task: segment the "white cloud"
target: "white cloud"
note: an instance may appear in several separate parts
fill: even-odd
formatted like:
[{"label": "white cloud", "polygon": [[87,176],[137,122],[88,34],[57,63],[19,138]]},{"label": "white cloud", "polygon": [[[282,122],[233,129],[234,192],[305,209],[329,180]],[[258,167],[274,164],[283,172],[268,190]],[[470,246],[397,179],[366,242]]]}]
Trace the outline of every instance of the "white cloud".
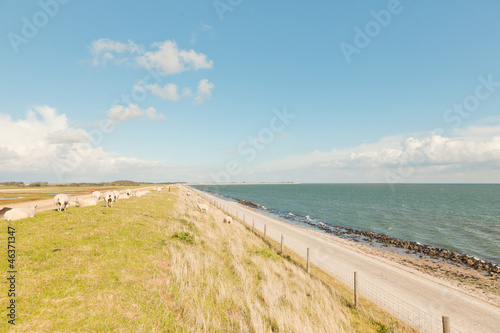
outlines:
[{"label": "white cloud", "polygon": [[176,84],[170,83],[162,87],[157,84],[150,84],[146,86],[146,89],[150,90],[153,94],[158,96],[166,100],[171,100],[176,101],[180,99],[181,97],[178,93],[178,87]]},{"label": "white cloud", "polygon": [[90,48],[93,58],[92,63],[95,65],[104,64],[109,60],[113,60],[116,64],[126,63],[150,69],[156,69],[163,75],[177,74],[189,70],[209,69],[213,67],[213,61],[209,60],[207,56],[192,49],[179,49],[175,41],[171,40],[167,40],[163,42],[156,42],[151,45],[151,50],[147,50],[143,47],[130,40],[125,43],[114,41],[107,39],[100,39],[92,42]]},{"label": "white cloud", "polygon": [[[58,114],[56,110],[48,106],[36,106],[27,112],[26,118],[14,120],[8,115],[0,113],[0,169],[1,180],[5,181],[17,179],[22,175],[24,181],[45,180],[53,182],[62,181],[72,181],[76,179],[83,181],[94,181],[111,180],[122,178],[136,179],[140,175],[147,179],[151,179],[151,175],[159,171],[163,176],[171,167],[152,161],[145,161],[134,158],[119,156],[104,151],[100,145],[104,134],[97,129],[87,131],[81,128],[71,127],[65,114]],[[146,116],[152,119],[160,117],[153,108],[140,111]],[[122,120],[135,114],[134,107],[129,107],[129,112],[125,112],[126,117],[120,112],[117,119]]]},{"label": "white cloud", "polygon": [[201,79],[198,84],[198,88],[194,98],[194,104],[200,104],[211,97],[213,88],[214,88],[214,84],[210,82],[206,79]]},{"label": "white cloud", "polygon": [[132,41],[128,39],[127,43],[123,43],[104,38],[102,39],[96,40],[91,43],[90,50],[93,56],[93,61],[91,62],[95,65],[104,64],[109,60],[113,60],[117,63],[125,62],[129,59],[123,55],[124,53],[129,54],[133,54],[135,53],[140,54],[144,53],[143,47],[136,44]]},{"label": "white cloud", "polygon": [[165,115],[157,113],[155,108],[151,107],[145,110],[134,104],[131,104],[126,107],[119,105],[114,106],[106,112],[110,122],[114,125],[125,121],[137,118],[143,115],[147,117],[152,120],[160,120],[165,119]]},{"label": "white cloud", "polygon": [[[404,182],[414,179],[432,181],[439,173],[449,173],[448,182],[454,174],[465,176],[470,175],[475,179],[482,179],[479,171],[483,170],[484,177],[489,174],[492,182],[499,182],[492,175],[498,176],[500,171],[500,125],[492,123],[488,126],[474,126],[464,129],[454,131],[451,135],[447,136],[425,133],[406,138],[398,137],[388,137],[374,143],[361,145],[348,149],[340,150],[334,149],[328,152],[314,151],[309,153],[292,155],[272,161],[262,163],[251,170],[260,174],[290,172],[307,179],[311,175],[315,174],[330,178],[334,176],[336,180],[349,179],[356,181],[385,181],[384,175],[389,172],[402,177]],[[475,181],[472,179],[466,180],[462,176],[459,181]],[[342,175],[350,175],[349,178],[342,178]]]},{"label": "white cloud", "polygon": [[213,64],[213,61],[208,59],[206,55],[197,52],[193,50],[180,50],[175,42],[170,40],[163,41],[152,44],[152,47],[157,49],[156,50],[147,52],[136,58],[137,64],[146,68],[153,68],[159,70],[164,74],[176,74],[191,69],[195,70],[212,68]]},{"label": "white cloud", "polygon": [[187,87],[183,88],[182,93],[183,94],[179,94],[179,89],[178,85],[171,83],[161,86],[157,84],[150,84],[144,85],[142,80],[137,81],[133,86],[133,89],[137,91],[143,91],[148,90],[155,95],[159,96],[163,99],[168,100],[177,101],[183,98],[193,98],[193,104],[200,104],[202,103],[211,97],[214,84],[210,82],[206,79],[203,79],[198,82],[197,90],[194,94],[191,89]]}]

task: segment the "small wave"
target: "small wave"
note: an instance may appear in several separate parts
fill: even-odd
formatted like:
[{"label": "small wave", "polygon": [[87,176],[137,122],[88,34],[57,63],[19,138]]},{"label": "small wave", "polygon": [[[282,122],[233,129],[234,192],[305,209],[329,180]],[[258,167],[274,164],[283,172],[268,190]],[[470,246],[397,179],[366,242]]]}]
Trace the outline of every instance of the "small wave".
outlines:
[{"label": "small wave", "polygon": [[306,215],[306,219],[310,221],[312,220],[309,215]]},{"label": "small wave", "polygon": [[287,214],[290,216],[294,216],[296,215],[290,212]]},{"label": "small wave", "polygon": [[319,220],[319,224],[322,226],[326,226],[326,224],[320,221]]}]

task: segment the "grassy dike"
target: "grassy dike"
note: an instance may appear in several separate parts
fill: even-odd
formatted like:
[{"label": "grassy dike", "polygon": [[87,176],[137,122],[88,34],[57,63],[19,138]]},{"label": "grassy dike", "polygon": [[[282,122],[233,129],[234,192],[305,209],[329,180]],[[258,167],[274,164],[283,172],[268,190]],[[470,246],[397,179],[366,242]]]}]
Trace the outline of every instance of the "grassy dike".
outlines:
[{"label": "grassy dike", "polygon": [[[280,256],[257,235],[252,234],[242,223],[222,224],[223,213],[212,206],[208,214],[201,214],[195,207],[196,202],[204,200],[196,195],[186,196],[186,188],[176,185],[172,191],[119,201],[110,209],[106,209],[101,202],[97,207],[73,207],[62,213],[51,211],[39,212],[35,218],[9,222],[1,220],[0,246],[4,248],[0,268],[3,276],[0,293],[1,314],[0,331],[37,332],[268,332],[413,332],[367,301],[356,310],[352,305],[352,293],[327,275],[314,268],[310,276],[302,268],[300,258],[292,254],[284,257]],[[7,308],[10,300],[8,296],[7,225],[16,228],[16,326],[8,325]]]}]

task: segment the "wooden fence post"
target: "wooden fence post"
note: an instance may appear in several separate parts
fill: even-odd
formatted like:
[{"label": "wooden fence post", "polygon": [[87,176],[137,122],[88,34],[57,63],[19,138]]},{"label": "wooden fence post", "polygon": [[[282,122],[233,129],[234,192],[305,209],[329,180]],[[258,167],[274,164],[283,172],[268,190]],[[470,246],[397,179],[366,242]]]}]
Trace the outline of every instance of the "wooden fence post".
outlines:
[{"label": "wooden fence post", "polygon": [[443,333],[449,333],[451,332],[450,323],[449,317],[445,316],[442,317],[443,329]]},{"label": "wooden fence post", "polygon": [[266,232],[267,226],[265,223],[264,228],[264,242],[266,239]]},{"label": "wooden fence post", "polygon": [[358,288],[357,283],[358,281],[357,276],[357,272],[354,272],[354,305],[356,309],[358,305]]},{"label": "wooden fence post", "polygon": [[252,231],[253,234],[254,232],[255,224],[255,220],[253,217]]},{"label": "wooden fence post", "polygon": [[283,249],[284,237],[282,233],[281,235],[281,250],[280,252],[282,256],[283,254]]},{"label": "wooden fence post", "polygon": [[307,273],[310,273],[310,250],[308,246],[307,249],[307,264],[306,269]]}]

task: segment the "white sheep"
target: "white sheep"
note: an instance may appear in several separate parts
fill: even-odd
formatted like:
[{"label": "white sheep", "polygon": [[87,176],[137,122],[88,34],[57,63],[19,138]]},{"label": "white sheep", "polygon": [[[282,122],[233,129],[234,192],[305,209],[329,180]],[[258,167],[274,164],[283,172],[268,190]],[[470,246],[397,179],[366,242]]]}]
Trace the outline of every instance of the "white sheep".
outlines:
[{"label": "white sheep", "polygon": [[104,199],[106,203],[106,207],[110,207],[112,206],[113,198],[113,193],[109,191],[108,191],[104,193]]},{"label": "white sheep", "polygon": [[162,190],[161,186],[160,188],[159,186],[156,190],[157,193],[160,193]]},{"label": "white sheep", "polygon": [[54,198],[54,203],[56,206],[58,211],[61,212],[63,208],[66,210],[68,205],[69,205],[69,196],[65,194],[57,194]]},{"label": "white sheep", "polygon": [[80,207],[93,206],[97,205],[97,204],[99,200],[95,198],[82,199],[76,198],[76,205]]},{"label": "white sheep", "polygon": [[4,218],[8,221],[12,221],[21,219],[34,217],[36,213],[36,208],[37,206],[32,207],[28,206],[28,208],[14,208],[8,211],[4,214]]},{"label": "white sheep", "polygon": [[223,223],[226,223],[231,224],[232,222],[232,217],[230,216],[225,216],[223,220]]},{"label": "white sheep", "polygon": [[191,196],[191,194],[189,190],[186,194],[187,196]]},{"label": "white sheep", "polygon": [[116,191],[116,190],[112,192],[113,197],[113,201],[116,202],[118,201],[119,193],[119,191]]},{"label": "white sheep", "polygon": [[126,189],[125,192],[126,196],[129,197],[133,194],[132,193],[130,189]]},{"label": "white sheep", "polygon": [[122,200],[123,199],[128,199],[132,197],[128,196],[125,192],[125,194],[120,194],[118,197],[118,199]]},{"label": "white sheep", "polygon": [[98,200],[98,201],[102,199],[103,198],[103,194],[99,191],[93,191],[91,195],[91,198],[94,198]]},{"label": "white sheep", "polygon": [[136,197],[140,197],[146,195],[146,191],[142,190],[143,191],[137,191],[135,194]]},{"label": "white sheep", "polygon": [[197,203],[197,206],[200,210],[200,212],[208,212],[209,207],[208,206],[207,204],[203,204]]}]

